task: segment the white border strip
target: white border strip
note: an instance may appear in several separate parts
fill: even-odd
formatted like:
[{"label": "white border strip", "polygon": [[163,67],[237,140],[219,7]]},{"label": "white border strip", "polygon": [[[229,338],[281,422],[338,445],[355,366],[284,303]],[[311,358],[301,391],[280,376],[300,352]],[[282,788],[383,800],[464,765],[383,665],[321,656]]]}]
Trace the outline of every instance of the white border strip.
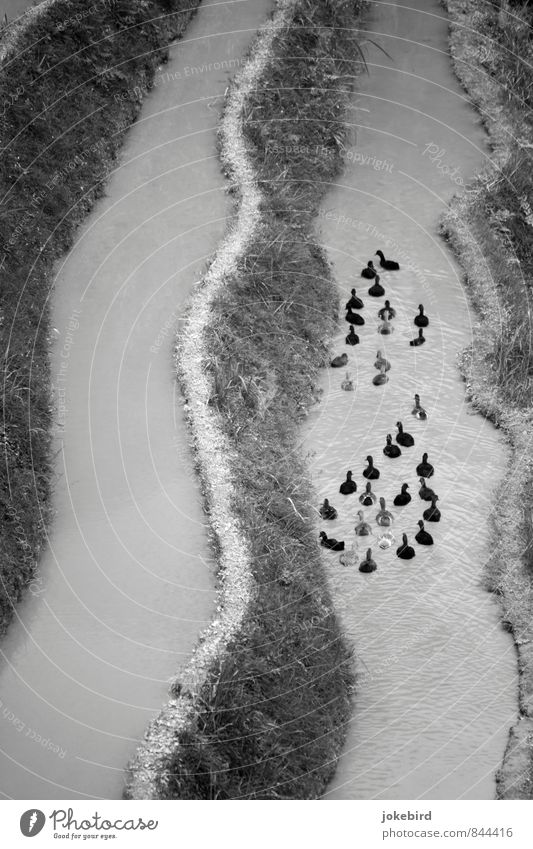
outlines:
[{"label": "white border strip", "polygon": [[220,581],[218,607],[219,615],[204,632],[187,667],[179,675],[181,695],[170,700],[148,727],[144,739],[129,767],[128,796],[135,799],[157,799],[160,795],[156,779],[162,777],[175,743],[176,735],[187,726],[197,704],[196,700],[210,667],[222,655],[230,640],[239,630],[249,605],[254,585],[251,573],[249,548],[232,510],[232,500],[235,492],[232,473],[232,453],[223,433],[218,417],[209,406],[211,387],[206,368],[205,332],[213,317],[211,304],[228,277],[237,270],[238,262],[261,226],[260,204],[263,199],[242,130],[244,108],[247,100],[268,65],[273,41],[280,31],[290,24],[298,0],[280,0],[273,18],[261,28],[253,53],[236,80],[229,94],[220,129],[222,162],[240,188],[240,203],[236,221],[222,242],[200,288],[192,299],[185,329],[177,350],[177,370],[189,403],[189,419],[213,529],[219,544]]}]

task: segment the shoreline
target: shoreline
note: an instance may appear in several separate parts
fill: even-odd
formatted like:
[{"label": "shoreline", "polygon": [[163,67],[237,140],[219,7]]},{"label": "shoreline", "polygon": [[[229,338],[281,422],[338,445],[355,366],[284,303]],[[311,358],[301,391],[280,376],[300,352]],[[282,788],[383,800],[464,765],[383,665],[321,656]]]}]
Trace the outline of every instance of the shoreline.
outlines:
[{"label": "shoreline", "polygon": [[502,234],[483,226],[476,214],[476,202],[490,185],[495,170],[501,173],[513,154],[513,149],[525,128],[516,126],[512,113],[501,103],[501,86],[483,70],[479,54],[464,39],[465,28],[476,28],[476,14],[481,14],[472,0],[443,0],[450,16],[450,50],[455,73],[481,115],[494,151],[491,168],[487,167],[469,188],[469,194],[454,199],[442,221],[442,235],[451,245],[464,271],[464,284],[479,317],[472,346],[463,353],[459,367],[467,385],[467,396],[473,405],[504,433],[511,452],[511,459],[495,505],[493,538],[494,552],[486,571],[486,589],[498,596],[501,605],[502,625],[512,633],[518,657],[519,679],[519,718],[511,730],[502,766],[497,775],[497,797],[503,799],[531,799],[533,795],[533,755],[530,742],[533,732],[533,588],[531,571],[526,561],[524,544],[528,539],[527,508],[533,475],[530,447],[533,436],[533,411],[519,408],[505,397],[494,364],[502,336],[508,332],[506,310],[496,281],[501,280],[506,265],[513,267],[516,260]]}]

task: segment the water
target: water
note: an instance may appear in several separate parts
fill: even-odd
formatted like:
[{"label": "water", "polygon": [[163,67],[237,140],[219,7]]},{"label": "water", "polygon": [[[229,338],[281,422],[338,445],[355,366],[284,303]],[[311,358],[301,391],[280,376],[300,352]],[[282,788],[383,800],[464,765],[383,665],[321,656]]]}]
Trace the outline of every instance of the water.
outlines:
[{"label": "water", "polygon": [[228,203],[216,153],[215,129],[225,88],[272,4],[264,1],[204,4],[182,41],[156,77],[157,87],[146,100],[140,118],[129,134],[121,163],[108,185],[107,194],[80,231],[78,241],[58,269],[52,308],[52,371],[57,408],[55,441],[57,477],[54,494],[55,521],[30,594],[19,608],[0,653],[0,793],[7,798],[118,798],[122,793],[123,771],[148,723],[166,700],[169,679],[186,662],[202,628],[211,620],[214,607],[213,576],[200,493],[194,473],[173,372],[172,343],[185,300],[224,233]]},{"label": "water", "polygon": [[[325,553],[335,604],[356,650],[359,680],[345,749],[326,799],[493,799],[495,777],[517,709],[517,666],[512,638],[500,627],[498,605],[479,585],[489,550],[489,522],[494,496],[506,464],[506,447],[492,426],[468,408],[455,357],[471,340],[474,317],[460,281],[460,270],[437,232],[438,221],[453,193],[478,170],[488,153],[480,124],[453,75],[447,52],[447,21],[438,2],[373,3],[368,36],[383,46],[391,58],[369,46],[370,77],[362,77],[351,117],[358,144],[347,152],[347,170],[326,197],[320,220],[321,239],[334,263],[343,307],[353,285],[365,303],[365,326],[356,328],[362,343],[353,349],[343,344],[348,327],[342,310],[331,354],[347,352],[356,390],[348,393],[339,388],[346,369],[328,369],[323,373],[323,401],[312,414],[304,435],[320,500],[327,496],[340,513],[337,521],[320,523],[328,534],[352,544],[358,508],[375,528],[373,536],[359,538],[361,559],[370,544],[379,569],[371,575],[340,565],[337,554]],[[401,263],[401,272],[384,272],[380,279],[397,314],[392,336],[379,336],[377,312],[386,299],[367,296],[369,283],[358,276],[378,248]],[[357,498],[366,483],[362,475],[366,454],[372,454],[382,475],[372,488],[394,514],[395,545],[384,552],[377,547],[376,508],[362,508]],[[430,549],[416,545],[417,522],[429,504],[420,500],[415,469],[425,450],[436,471],[428,484],[440,495],[441,523],[425,523],[436,543]],[[398,419],[415,438],[415,447],[402,449],[402,457],[391,460],[382,454],[387,433],[395,434]],[[430,320],[424,346],[412,349],[407,342],[418,333],[412,319],[423,302]],[[388,384],[376,388],[371,382],[377,348],[393,363]],[[412,561],[400,561],[394,553],[405,531],[417,554]],[[353,470],[359,493],[345,497],[337,491],[347,469]],[[425,423],[411,416],[414,392],[419,392],[430,417]],[[403,482],[409,482],[412,501],[406,508],[395,508],[392,503]]]}]

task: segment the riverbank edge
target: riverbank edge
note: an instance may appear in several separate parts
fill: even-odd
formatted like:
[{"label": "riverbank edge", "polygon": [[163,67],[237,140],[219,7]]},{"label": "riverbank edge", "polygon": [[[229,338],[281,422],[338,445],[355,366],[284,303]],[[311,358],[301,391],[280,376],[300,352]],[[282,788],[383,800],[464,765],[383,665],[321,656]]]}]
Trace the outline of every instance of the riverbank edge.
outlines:
[{"label": "riverbank edge", "polygon": [[[460,358],[460,369],[467,385],[467,395],[473,406],[502,430],[510,450],[510,460],[493,510],[492,556],[486,567],[486,588],[499,597],[503,624],[512,634],[518,655],[519,689],[518,721],[511,728],[503,762],[496,776],[497,797],[501,799],[531,799],[533,795],[533,594],[532,577],[524,556],[524,542],[527,538],[525,508],[533,481],[533,463],[530,458],[530,447],[533,436],[533,412],[521,409],[504,400],[492,365],[499,337],[505,332],[505,305],[501,302],[496,283],[502,268],[492,261],[495,256],[513,262],[507,243],[497,232],[480,228],[475,215],[476,199],[495,174],[488,169],[469,186],[468,193],[454,199],[442,221],[442,234],[449,242],[463,269],[463,281],[479,319],[474,331],[474,342]],[[493,149],[493,166],[499,170],[510,157],[519,131],[501,100],[498,83],[485,73],[467,30],[483,31],[475,3],[458,0],[442,0],[450,18],[450,49],[455,73],[481,115]]]},{"label": "riverbank edge", "polygon": [[47,529],[53,520],[50,498],[54,475],[50,455],[54,414],[49,354],[51,332],[48,302],[53,286],[54,264],[73,244],[78,226],[86,219],[116,166],[125,135],[137,117],[145,93],[150,89],[157,66],[166,59],[169,44],[182,37],[201,0],[136,0],[124,13],[105,0],[96,0],[90,7],[82,0],[46,0],[0,30],[0,101],[3,105],[0,139],[3,154],[0,163],[1,216],[0,221],[0,310],[2,406],[0,488],[4,513],[0,542],[0,638],[7,630],[17,603],[28,590],[38,596],[45,590],[38,569],[39,557],[47,541]]},{"label": "riverbank edge", "polygon": [[[331,776],[344,736],[344,727],[351,713],[352,660],[333,610],[325,572],[316,541],[316,505],[310,504],[309,481],[302,476],[302,458],[293,457],[288,467],[301,486],[278,486],[284,502],[278,525],[300,521],[299,530],[311,554],[317,622],[298,622],[300,656],[290,658],[293,666],[315,650],[309,630],[323,630],[338,668],[321,673],[335,676],[337,704],[331,709],[332,692],[309,695],[309,713],[331,710],[338,725],[332,729],[323,721],[322,734],[327,739],[326,756],[315,776],[311,765],[305,773],[300,750],[314,746],[322,755],[322,741],[306,741],[283,752],[284,770],[276,772],[280,788],[260,784],[264,774],[251,762],[259,747],[264,762],[272,759],[271,743],[256,744],[263,739],[284,746],[277,729],[294,721],[293,715],[283,716],[285,692],[280,699],[278,677],[283,681],[283,644],[294,644],[294,623],[310,595],[307,575],[299,575],[289,552],[283,551],[284,561],[275,566],[277,552],[261,553],[261,570],[257,565],[255,522],[262,515],[245,476],[256,467],[251,443],[260,440],[263,454],[274,456],[280,440],[293,452],[296,427],[287,437],[275,429],[264,439],[264,425],[275,398],[283,395],[269,364],[261,378],[246,360],[242,370],[229,368],[232,377],[222,393],[215,388],[225,377],[224,345],[214,351],[210,341],[219,334],[234,332],[227,327],[228,299],[246,309],[243,281],[251,254],[255,264],[276,267],[275,244],[281,217],[289,219],[284,233],[294,239],[302,233],[304,217],[309,224],[327,184],[315,189],[315,203],[304,213],[287,202],[280,214],[280,169],[268,146],[251,138],[253,98],[268,90],[273,72],[294,56],[284,53],[284,31],[302,25],[299,13],[309,11],[307,0],[279,0],[273,19],[263,28],[247,64],[230,89],[220,130],[221,162],[239,200],[237,217],[189,306],[187,325],[177,344],[177,373],[183,394],[219,564],[219,619],[211,623],[189,665],[173,683],[174,696],[147,729],[143,743],[130,765],[125,798],[315,798]],[[275,637],[280,643],[263,662],[255,628],[262,615],[261,599],[297,584],[300,577],[303,588],[288,604]],[[337,314],[329,302],[329,313],[321,331],[302,366],[309,381],[316,383],[318,367],[325,361],[324,330],[332,331]],[[250,712],[250,705],[241,703],[247,680],[255,683],[255,677],[272,677],[247,725],[242,717]],[[239,439],[231,421],[241,400],[252,406],[250,431]],[[324,255],[316,244],[314,271],[319,268],[327,297],[338,299]],[[259,128],[273,130],[281,107],[255,119]],[[333,89],[340,110],[352,91],[334,80]],[[255,340],[254,356],[268,360],[272,353]],[[341,155],[337,147],[329,176],[341,169]],[[279,310],[287,302],[273,290],[269,294]],[[312,387],[301,406],[305,410],[316,400]],[[284,470],[271,465],[269,477],[282,479]],[[245,335],[246,321],[236,319],[237,333]],[[282,333],[276,335],[277,355],[282,359]],[[241,395],[232,391],[234,375],[240,379]],[[288,253],[293,263],[299,260],[295,244]],[[266,718],[264,703],[278,703]],[[272,133],[283,140],[283,127],[276,126]],[[291,182],[289,173],[283,172],[283,189]],[[331,91],[320,89],[319,98],[331,97]],[[302,688],[293,675],[288,687]],[[330,2],[320,3],[335,18]],[[267,575],[267,591],[261,581],[261,571]],[[304,180],[311,187],[312,167]],[[253,506],[242,504],[248,492]],[[351,5],[352,23],[359,14]],[[326,34],[334,41],[333,25]],[[350,4],[338,3],[346,13]]]}]

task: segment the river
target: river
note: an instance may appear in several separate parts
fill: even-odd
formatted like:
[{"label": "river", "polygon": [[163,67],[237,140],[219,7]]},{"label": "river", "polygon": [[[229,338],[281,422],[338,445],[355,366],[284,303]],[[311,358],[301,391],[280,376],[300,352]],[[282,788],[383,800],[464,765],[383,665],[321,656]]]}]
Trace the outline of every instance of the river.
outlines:
[{"label": "river", "polygon": [[[501,762],[509,730],[517,715],[517,663],[512,637],[501,628],[498,604],[481,586],[484,563],[490,555],[490,519],[494,494],[506,466],[507,450],[498,432],[468,406],[456,356],[471,342],[475,318],[462,285],[460,269],[438,233],[438,221],[454,192],[460,192],[488,155],[484,130],[453,74],[448,51],[446,14],[437,0],[401,0],[372,4],[366,34],[388,52],[388,57],[371,43],[367,47],[369,76],[362,76],[350,119],[354,143],[346,152],[346,171],[327,195],[320,215],[320,237],[334,266],[343,308],[353,286],[364,301],[365,326],[357,328],[361,344],[350,349],[343,341],[348,329],[342,310],[331,354],[348,353],[355,392],[344,392],[339,385],[347,369],[326,369],[322,377],[323,400],[310,416],[303,435],[320,503],[326,496],[339,511],[339,519],[319,524],[329,535],[352,544],[358,508],[375,528],[372,537],[358,537],[361,558],[370,544],[379,569],[370,575],[338,563],[338,554],[324,552],[336,607],[355,650],[359,675],[347,742],[326,799],[494,799],[495,773]],[[379,248],[402,265],[399,272],[382,272],[381,281],[396,312],[392,336],[379,336],[377,312],[386,299],[367,296],[368,284],[359,273]],[[382,475],[372,488],[394,514],[395,544],[384,552],[377,547],[376,507],[363,509],[357,498],[365,483],[362,472],[367,454],[373,455]],[[436,471],[428,483],[440,496],[441,523],[425,523],[435,540],[427,549],[414,543],[418,520],[429,504],[419,499],[416,466],[425,450]],[[401,458],[390,459],[381,452],[398,419],[415,438],[415,447],[403,448]],[[412,320],[422,302],[430,319],[425,345],[413,348],[408,343],[418,332]],[[388,384],[373,386],[374,361],[378,347],[392,363]],[[394,555],[404,531],[417,552],[414,560],[402,561]],[[350,468],[359,487],[356,495],[339,495],[339,486]],[[405,480],[413,499],[407,507],[395,508],[391,502]],[[430,415],[425,423],[410,415],[415,391]]]}]

